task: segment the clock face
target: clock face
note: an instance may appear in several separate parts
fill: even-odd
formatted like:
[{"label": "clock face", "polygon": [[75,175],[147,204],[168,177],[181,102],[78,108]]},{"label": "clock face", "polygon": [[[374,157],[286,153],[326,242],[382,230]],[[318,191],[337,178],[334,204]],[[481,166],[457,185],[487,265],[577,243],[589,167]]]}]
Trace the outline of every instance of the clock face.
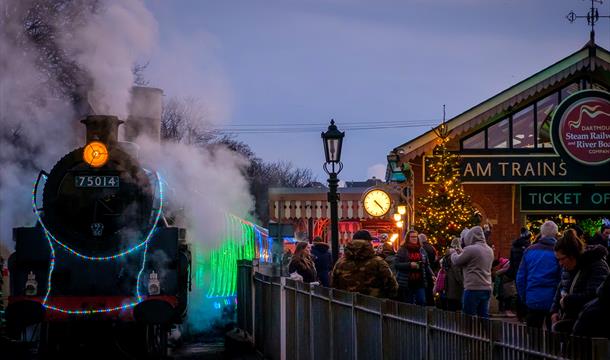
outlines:
[{"label": "clock face", "polygon": [[363,202],[365,211],[370,215],[376,217],[380,217],[386,214],[390,210],[391,204],[391,199],[388,193],[382,190],[378,189],[374,189],[365,194]]}]

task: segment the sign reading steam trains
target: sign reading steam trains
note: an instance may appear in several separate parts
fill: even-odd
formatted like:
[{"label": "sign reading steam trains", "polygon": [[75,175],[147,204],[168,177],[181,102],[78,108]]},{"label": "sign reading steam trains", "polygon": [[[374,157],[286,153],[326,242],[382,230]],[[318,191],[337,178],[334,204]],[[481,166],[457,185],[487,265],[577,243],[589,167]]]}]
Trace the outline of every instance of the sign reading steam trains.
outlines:
[{"label": "sign reading steam trains", "polygon": [[[461,155],[460,172],[462,183],[610,183],[610,93],[599,90],[585,90],[573,94],[562,102],[555,111],[551,126],[551,139],[556,153],[511,154],[493,155],[486,153]],[[429,170],[429,156],[424,156],[424,183],[433,182]]]}]

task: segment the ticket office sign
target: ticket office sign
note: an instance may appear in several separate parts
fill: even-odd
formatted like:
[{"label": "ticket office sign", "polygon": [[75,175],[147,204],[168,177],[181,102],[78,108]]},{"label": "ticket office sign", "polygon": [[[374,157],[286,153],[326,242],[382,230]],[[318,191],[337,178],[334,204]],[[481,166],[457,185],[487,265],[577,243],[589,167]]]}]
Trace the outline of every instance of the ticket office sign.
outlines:
[{"label": "ticket office sign", "polygon": [[552,211],[589,212],[610,213],[610,186],[539,186],[521,185],[520,189],[521,211],[533,211],[537,212]]}]

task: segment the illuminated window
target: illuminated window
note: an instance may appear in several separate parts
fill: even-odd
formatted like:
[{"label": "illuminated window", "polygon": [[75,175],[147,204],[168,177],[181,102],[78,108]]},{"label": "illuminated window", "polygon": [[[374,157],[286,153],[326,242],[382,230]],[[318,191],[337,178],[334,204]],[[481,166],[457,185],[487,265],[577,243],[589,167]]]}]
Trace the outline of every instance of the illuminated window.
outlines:
[{"label": "illuminated window", "polygon": [[513,148],[533,148],[535,144],[534,137],[534,107],[532,105],[517,113],[513,117],[512,125],[513,127],[513,135],[512,144]]},{"label": "illuminated window", "polygon": [[484,149],[485,147],[485,132],[484,130],[468,138],[463,141],[463,148],[466,149]]},{"label": "illuminated window", "polygon": [[565,87],[561,90],[561,99],[563,100],[565,99],[572,94],[580,90],[578,83],[573,83]]},{"label": "illuminated window", "polygon": [[554,93],[541,100],[537,102],[537,123],[538,131],[537,130],[538,137],[538,148],[551,148],[552,146],[550,138],[550,127],[551,117],[554,111],[558,104],[558,93]]},{"label": "illuminated window", "polygon": [[509,119],[505,119],[500,121],[489,127],[487,131],[487,135],[488,149],[500,149],[509,147]]}]

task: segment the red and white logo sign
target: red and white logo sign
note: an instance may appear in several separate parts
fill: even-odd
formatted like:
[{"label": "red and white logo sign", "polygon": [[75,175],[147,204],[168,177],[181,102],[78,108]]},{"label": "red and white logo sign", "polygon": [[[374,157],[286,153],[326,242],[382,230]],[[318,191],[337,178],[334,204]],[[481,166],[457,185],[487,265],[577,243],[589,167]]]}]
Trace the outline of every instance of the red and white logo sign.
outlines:
[{"label": "red and white logo sign", "polygon": [[[562,114],[556,114],[556,120],[559,116],[559,139],[563,148],[574,160],[587,165],[600,165],[606,162],[610,161],[610,101],[604,97],[589,96],[578,99],[568,106]],[[571,98],[567,98],[565,102],[570,102]]]}]

